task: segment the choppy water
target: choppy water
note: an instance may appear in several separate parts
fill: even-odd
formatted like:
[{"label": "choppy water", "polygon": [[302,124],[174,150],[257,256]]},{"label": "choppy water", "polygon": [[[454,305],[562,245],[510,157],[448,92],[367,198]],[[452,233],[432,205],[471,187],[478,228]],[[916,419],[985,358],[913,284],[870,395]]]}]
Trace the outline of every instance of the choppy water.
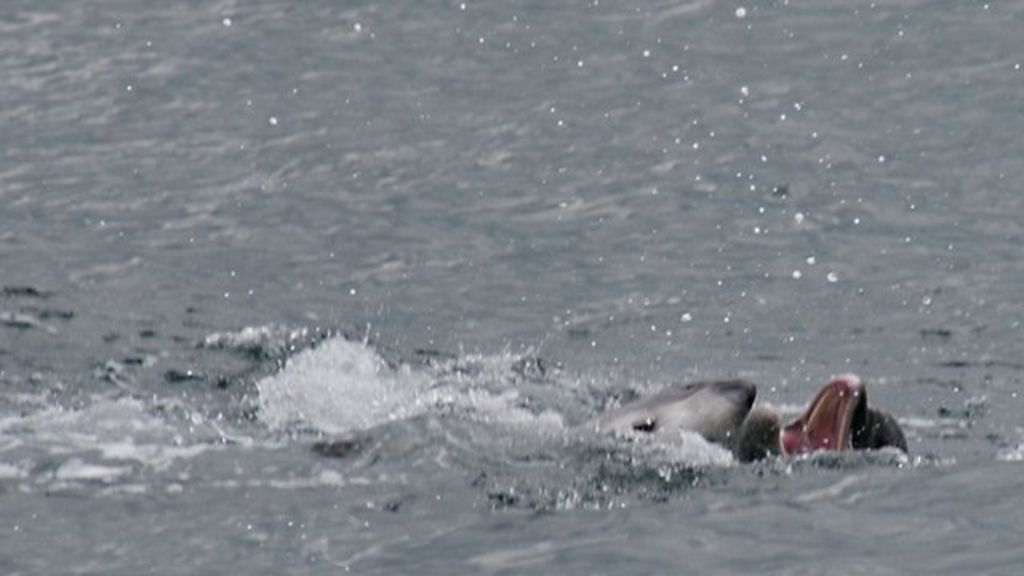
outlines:
[{"label": "choppy water", "polygon": [[[1024,183],[1024,5],[1018,2],[917,1],[619,2],[236,3],[46,2],[11,0],[0,6],[0,383],[0,569],[7,574],[660,573],[1018,574],[1024,559],[1023,299]],[[612,403],[675,381],[740,375],[760,383],[760,399],[797,411],[830,374],[850,370],[868,380],[872,401],[899,416],[911,445],[908,459],[885,453],[734,465],[725,453],[694,438],[680,446],[636,445],[578,435],[572,427]],[[341,438],[326,456],[316,443]]]}]

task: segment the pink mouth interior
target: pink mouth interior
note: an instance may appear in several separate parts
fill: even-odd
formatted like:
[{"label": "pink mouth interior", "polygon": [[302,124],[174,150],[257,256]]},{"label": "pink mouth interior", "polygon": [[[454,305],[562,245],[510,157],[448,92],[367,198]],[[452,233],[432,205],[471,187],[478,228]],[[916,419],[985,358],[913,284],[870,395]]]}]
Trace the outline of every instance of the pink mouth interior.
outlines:
[{"label": "pink mouth interior", "polygon": [[863,387],[858,378],[852,375],[843,375],[834,378],[820,390],[804,414],[783,429],[780,435],[780,446],[783,453],[789,455],[806,453],[821,450],[830,450],[837,451],[849,449],[851,440],[850,429],[854,411],[863,393]]}]

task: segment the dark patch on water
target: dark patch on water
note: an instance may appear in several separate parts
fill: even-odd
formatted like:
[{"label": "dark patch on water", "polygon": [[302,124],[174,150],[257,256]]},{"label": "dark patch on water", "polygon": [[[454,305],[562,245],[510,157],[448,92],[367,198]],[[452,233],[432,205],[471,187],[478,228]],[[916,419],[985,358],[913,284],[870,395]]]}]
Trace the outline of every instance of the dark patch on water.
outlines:
[{"label": "dark patch on water", "polygon": [[592,332],[590,328],[578,326],[574,326],[569,328],[566,332],[568,336],[572,339],[580,340],[581,339],[588,339],[592,337]]},{"label": "dark patch on water", "polygon": [[536,382],[543,381],[548,372],[544,360],[538,357],[526,356],[514,362],[511,367],[513,374],[522,379],[527,381]]},{"label": "dark patch on water", "polygon": [[410,494],[384,501],[380,508],[385,511],[391,513],[397,513],[408,504],[412,504],[416,499],[415,495]]},{"label": "dark patch on water", "polygon": [[943,328],[939,328],[935,329],[923,329],[919,331],[921,338],[926,341],[947,341],[952,337],[953,333],[951,330]]},{"label": "dark patch on water", "polygon": [[498,510],[506,508],[513,508],[520,507],[523,503],[521,496],[515,494],[514,490],[510,489],[506,491],[493,491],[487,493],[487,499],[493,509]]},{"label": "dark patch on water", "polygon": [[952,379],[941,379],[933,377],[922,377],[915,380],[917,383],[929,386],[933,386],[941,389],[959,392],[963,390],[963,385],[960,380]]},{"label": "dark patch on water", "polygon": [[1016,371],[1024,370],[1024,363],[996,359],[992,359],[980,361],[962,360],[957,359],[939,362],[937,366],[944,368],[959,369],[982,368],[997,368],[1008,369]]},{"label": "dark patch on water", "polygon": [[166,382],[175,384],[189,382],[194,382],[204,380],[205,378],[201,373],[192,370],[169,369],[164,374],[164,379]]},{"label": "dark patch on water", "polygon": [[51,292],[44,291],[31,286],[4,286],[0,292],[4,297],[13,298],[28,298],[45,299],[53,295]]},{"label": "dark patch on water", "polygon": [[937,415],[943,418],[955,418],[965,421],[968,426],[972,426],[975,421],[982,419],[989,414],[989,406],[986,396],[970,398],[964,401],[962,407],[956,408],[941,406],[937,408]]},{"label": "dark patch on water", "polygon": [[131,382],[131,377],[127,374],[127,370],[124,364],[109,359],[107,362],[95,369],[94,374],[96,378],[121,387],[125,387]]},{"label": "dark patch on water", "polygon": [[368,444],[366,439],[358,438],[349,438],[345,439],[321,441],[316,442],[311,446],[311,450],[318,455],[328,458],[344,459],[353,457],[358,455],[364,451]]},{"label": "dark patch on water", "polygon": [[434,349],[422,348],[418,348],[413,351],[414,357],[423,364],[433,366],[442,363],[448,363],[457,360],[457,355],[447,352]]}]

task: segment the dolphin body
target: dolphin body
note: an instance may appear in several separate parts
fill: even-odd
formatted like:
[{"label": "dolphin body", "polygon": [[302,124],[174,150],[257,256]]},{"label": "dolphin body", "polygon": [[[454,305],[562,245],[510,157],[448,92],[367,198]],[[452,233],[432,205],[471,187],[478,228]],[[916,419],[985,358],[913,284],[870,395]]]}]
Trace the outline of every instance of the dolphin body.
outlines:
[{"label": "dolphin body", "polygon": [[739,461],[748,462],[775,455],[793,455],[822,450],[839,451],[883,448],[889,446],[908,451],[905,438],[895,418],[884,412],[868,407],[866,387],[855,374],[842,374],[833,377],[814,397],[805,413],[783,428],[776,411],[766,406],[754,406],[757,385],[745,380],[706,381],[670,387],[656,394],[605,413],[585,425],[592,430],[622,435],[651,434],[668,438],[682,430],[697,433],[707,440],[728,448]]},{"label": "dolphin body", "polygon": [[756,395],[756,385],[743,379],[699,382],[672,386],[653,395],[628,404],[599,416],[587,425],[597,432],[610,432],[618,435],[649,434],[660,436],[674,435],[681,431],[695,432],[711,442],[728,446],[753,406]]}]

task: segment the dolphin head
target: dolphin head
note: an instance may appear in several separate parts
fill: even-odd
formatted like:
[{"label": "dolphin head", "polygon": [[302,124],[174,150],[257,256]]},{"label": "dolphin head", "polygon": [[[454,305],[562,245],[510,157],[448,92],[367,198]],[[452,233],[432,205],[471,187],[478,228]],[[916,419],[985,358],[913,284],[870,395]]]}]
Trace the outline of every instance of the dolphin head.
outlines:
[{"label": "dolphin head", "polygon": [[699,434],[709,441],[729,445],[752,407],[756,394],[756,385],[743,380],[721,380],[695,383],[672,387],[652,396],[624,406],[599,417],[595,422],[596,429],[624,434],[645,433],[663,435],[687,431]]}]

